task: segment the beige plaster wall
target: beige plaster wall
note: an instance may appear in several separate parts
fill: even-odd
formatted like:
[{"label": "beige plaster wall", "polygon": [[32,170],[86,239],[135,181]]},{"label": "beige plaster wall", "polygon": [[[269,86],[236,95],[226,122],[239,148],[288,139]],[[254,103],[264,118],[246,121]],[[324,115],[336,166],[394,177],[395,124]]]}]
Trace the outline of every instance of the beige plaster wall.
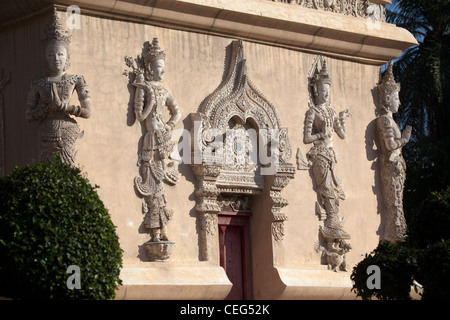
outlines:
[{"label": "beige plaster wall", "polygon": [[[141,125],[134,119],[127,78],[121,74],[127,68],[123,58],[127,55],[134,57],[141,53],[143,43],[157,36],[166,54],[166,74],[163,85],[171,91],[178,103],[182,116],[175,129],[190,129],[189,113],[196,112],[202,100],[220,84],[224,70],[225,49],[233,39],[229,38],[84,15],[81,20],[81,28],[72,32],[72,56],[70,73],[82,74],[91,88],[92,114],[90,119],[76,119],[85,136],[77,142],[79,164],[92,184],[100,185],[98,192],[110,212],[124,250],[124,265],[127,269],[129,292],[120,291],[119,297],[156,298],[139,290],[133,297],[131,287],[145,280],[151,270],[157,279],[172,279],[179,285],[189,287],[183,297],[203,298],[199,288],[209,287],[205,277],[211,276],[211,283],[219,284],[220,290],[208,294],[209,299],[225,297],[231,285],[218,268],[218,258],[203,262],[199,261],[199,234],[195,212],[195,181],[189,166],[184,164],[179,165],[180,179],[176,186],[164,186],[168,197],[168,207],[174,210],[174,218],[168,229],[169,238],[176,243],[171,259],[165,262],[148,262],[139,247],[150,238],[143,228],[142,200],[134,192],[133,180],[137,173],[138,146],[142,133]],[[341,216],[346,218],[346,231],[350,233],[352,249],[349,254],[350,270],[368,252],[374,249],[379,241],[378,187],[374,168],[375,152],[373,148],[375,106],[372,91],[378,81],[379,67],[330,57],[327,61],[332,82],[332,105],[337,112],[349,108],[352,115],[347,122],[347,139],[341,140],[335,135],[335,149],[338,154],[338,172],[348,198],[341,203]],[[288,127],[293,156],[290,161],[295,164],[295,155],[298,147],[305,156],[311,146],[303,144],[303,120],[308,107],[307,76],[317,55],[279,47],[243,41],[249,76],[254,84],[275,107],[283,127]],[[32,79],[45,71],[43,58],[35,55],[42,29],[47,22],[47,15],[0,33],[0,43],[7,43],[8,52],[1,55],[0,65],[13,72],[12,82],[5,92],[6,168],[7,174],[16,165],[22,165],[37,157],[37,125],[26,123],[24,115],[27,90]],[[316,270],[330,282],[343,283],[348,290],[350,272],[335,274],[320,265],[320,254],[314,251],[314,242],[318,240],[319,222],[315,212],[316,195],[309,171],[297,171],[295,177],[283,191],[283,195],[290,203],[284,210],[289,219],[285,224],[285,237],[282,243],[273,244],[273,262],[283,283],[288,286],[290,280],[308,276],[294,270]],[[252,232],[254,260],[271,253],[258,246],[259,241],[272,242],[271,235]],[[264,268],[254,262],[254,281],[256,296],[272,298],[268,289],[256,283],[262,276]],[[256,230],[271,230],[260,225],[250,227]],[[295,298],[299,294],[295,290],[285,298]],[[273,273],[277,271],[270,266],[265,271]],[[266,219],[251,219],[266,224]],[[187,273],[186,267],[196,271]]]},{"label": "beige plaster wall", "polygon": [[45,72],[45,64],[42,63],[43,59],[40,40],[42,36],[41,32],[48,21],[48,17],[40,15],[21,24],[15,25],[15,27],[7,30],[1,30],[0,35],[1,50],[0,59],[0,65],[5,71],[11,73],[11,80],[4,90],[3,95],[5,147],[5,174],[9,174],[15,166],[21,166],[31,162],[33,158],[36,159],[38,154],[37,123],[27,124],[25,117],[25,110],[28,90],[30,89],[31,82],[36,76]]},{"label": "beige plaster wall", "polygon": [[[81,29],[74,32],[72,47],[72,72],[82,73],[91,87],[93,110],[91,119],[78,121],[86,135],[78,143],[79,154],[78,161],[92,182],[102,186],[99,191],[111,209],[119,227],[119,233],[128,234],[123,243],[127,258],[135,259],[136,244],[146,240],[147,235],[139,236],[135,231],[139,229],[142,220],[141,203],[133,191],[133,179],[137,174],[137,160],[138,144],[142,133],[140,124],[136,122],[130,106],[130,94],[127,87],[128,79],[120,73],[126,68],[123,59],[125,55],[135,56],[140,53],[144,41],[157,37],[166,53],[166,73],[164,86],[171,90],[180,107],[182,118],[175,128],[191,129],[187,114],[196,111],[202,100],[220,84],[224,68],[225,48],[233,40],[224,38],[90,17],[84,17]],[[374,182],[374,173],[367,158],[366,140],[372,139],[372,132],[367,132],[369,124],[375,117],[375,107],[371,91],[378,81],[378,67],[327,58],[332,79],[332,103],[336,111],[349,108],[353,114],[347,123],[347,138],[342,140],[335,136],[335,148],[338,154],[338,171],[348,198],[342,202],[342,214],[347,217],[348,229],[361,230],[361,218],[374,231],[372,236],[363,234],[356,237],[374,242],[378,220],[377,216],[371,217],[370,211],[376,212],[376,197],[372,189]],[[269,46],[244,42],[249,76],[262,93],[275,105],[283,127],[288,127],[291,144],[294,154],[291,160],[295,163],[295,151],[299,146],[305,156],[310,147],[302,142],[304,115],[308,107],[307,77],[316,56]],[[315,242],[319,223],[314,213],[315,193],[312,188],[312,181],[308,171],[298,171],[294,179],[283,192],[290,204],[285,210],[289,216],[285,246],[287,264],[309,263],[309,258],[300,258],[297,242],[302,246],[307,237]],[[188,165],[180,164],[180,182],[174,187],[166,186],[170,206],[175,210],[174,221],[168,229],[177,246],[171,261],[198,261],[197,238],[193,208],[194,192],[193,176]],[[359,250],[355,242],[353,251]]]},{"label": "beige plaster wall", "polygon": [[[142,229],[141,201],[134,192],[133,179],[138,174],[137,159],[138,143],[142,133],[140,124],[135,121],[129,102],[128,79],[120,74],[125,67],[123,60],[124,55],[135,56],[140,53],[143,42],[158,36],[162,47],[166,52],[166,73],[164,85],[171,90],[180,107],[182,118],[175,128],[191,129],[187,116],[196,110],[202,100],[220,84],[224,68],[225,50],[232,39],[84,16],[81,29],[74,31],[72,50],[73,57],[72,70],[83,74],[91,87],[93,110],[91,119],[78,121],[87,134],[78,144],[79,154],[78,160],[91,181],[101,186],[99,192],[117,225],[126,265],[140,265],[140,247],[149,237]],[[338,154],[338,171],[348,198],[341,203],[341,213],[347,220],[346,229],[352,236],[352,250],[349,255],[351,267],[360,260],[362,255],[376,247],[379,238],[377,234],[380,220],[377,210],[377,201],[372,162],[373,153],[366,143],[374,138],[370,123],[375,117],[372,91],[378,80],[379,67],[328,58],[330,75],[333,81],[332,102],[336,112],[349,107],[353,116],[347,122],[347,139],[341,140],[335,135],[335,148]],[[304,116],[308,106],[307,77],[316,55],[264,45],[244,42],[249,76],[262,93],[275,105],[283,127],[288,127],[293,155],[291,160],[294,164],[297,147],[306,155],[311,145],[304,145],[302,140]],[[321,269],[320,256],[313,248],[318,236],[319,221],[315,213],[316,194],[308,171],[298,171],[283,193],[290,203],[284,210],[288,216],[285,240],[275,255],[277,265],[290,268],[298,268],[303,265],[313,265]],[[176,246],[169,262],[146,262],[145,266],[207,264],[217,265],[218,261],[199,262],[199,237],[194,208],[195,202],[193,175],[188,165],[180,164],[180,182],[175,186],[165,186],[169,205],[174,211],[174,219],[167,229]],[[255,245],[253,249],[256,255],[259,248]]]},{"label": "beige plaster wall", "polygon": [[[73,52],[74,59],[72,70],[81,70],[91,88],[93,110],[91,119],[78,121],[87,134],[79,142],[79,161],[91,180],[101,186],[100,194],[111,211],[121,237],[121,244],[125,252],[124,259],[131,262],[138,260],[139,250],[138,246],[149,240],[148,233],[141,233],[143,217],[141,206],[142,201],[136,195],[133,185],[133,179],[138,173],[137,161],[138,145],[142,135],[141,124],[135,120],[133,108],[129,106],[130,94],[127,85],[129,80],[121,74],[126,67],[123,59],[125,55],[135,56],[141,53],[143,43],[155,37],[159,38],[161,47],[166,51],[166,75],[163,83],[173,94],[179,106],[182,116],[175,129],[184,128],[183,122],[190,112],[194,112],[204,97],[218,85],[222,76],[224,57],[213,59],[217,52],[224,54],[224,47],[230,42],[225,39],[214,40],[210,37],[203,37],[197,34],[180,32],[136,24],[86,17],[83,21],[78,38],[74,33]],[[198,240],[194,207],[194,186],[192,173],[187,164],[179,165],[180,179],[176,186],[165,186],[168,199],[168,207],[174,210],[174,218],[168,229],[170,239],[177,243],[170,262],[195,262],[199,261]]]}]

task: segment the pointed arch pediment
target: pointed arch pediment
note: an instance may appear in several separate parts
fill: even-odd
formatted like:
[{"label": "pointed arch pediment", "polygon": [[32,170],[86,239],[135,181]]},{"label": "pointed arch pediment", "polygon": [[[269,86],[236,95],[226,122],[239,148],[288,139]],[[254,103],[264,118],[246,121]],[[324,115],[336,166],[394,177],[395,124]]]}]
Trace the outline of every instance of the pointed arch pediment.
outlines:
[{"label": "pointed arch pediment", "polygon": [[259,128],[270,129],[280,129],[281,127],[279,118],[272,103],[258,90],[249,78],[247,71],[246,61],[244,57],[242,41],[233,41],[230,47],[230,61],[228,69],[222,82],[216,90],[206,98],[200,106],[198,111],[202,116],[202,120],[212,128],[222,129],[224,132],[227,125],[227,120],[235,116],[239,118],[245,123],[248,118],[253,119]]}]

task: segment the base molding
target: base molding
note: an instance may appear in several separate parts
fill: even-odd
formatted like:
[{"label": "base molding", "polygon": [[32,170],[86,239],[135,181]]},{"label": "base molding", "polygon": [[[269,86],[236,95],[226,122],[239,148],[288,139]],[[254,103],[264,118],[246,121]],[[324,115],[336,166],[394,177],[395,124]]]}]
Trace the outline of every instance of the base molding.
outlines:
[{"label": "base molding", "polygon": [[334,272],[327,269],[307,268],[302,269],[286,268],[281,268],[276,268],[281,281],[286,286],[280,296],[275,299],[284,300],[300,300],[305,299],[310,300],[314,300],[318,299],[323,300],[352,300],[356,299],[356,294],[351,291],[353,285],[350,279],[351,272]]},{"label": "base molding", "polygon": [[228,294],[231,289],[232,285],[222,267],[177,267],[126,267],[121,270],[120,278],[122,281],[122,286],[117,289],[115,300],[196,300],[200,299],[209,300],[223,300]]}]

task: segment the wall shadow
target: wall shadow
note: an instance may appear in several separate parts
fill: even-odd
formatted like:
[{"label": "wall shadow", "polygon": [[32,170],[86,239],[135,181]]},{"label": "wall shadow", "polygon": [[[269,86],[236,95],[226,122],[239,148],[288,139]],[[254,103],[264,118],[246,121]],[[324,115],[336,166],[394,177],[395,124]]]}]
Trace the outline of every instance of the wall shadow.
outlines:
[{"label": "wall shadow", "polygon": [[366,126],[365,135],[365,141],[366,157],[369,162],[371,162],[371,167],[369,168],[373,171],[374,183],[372,187],[372,193],[376,196],[377,200],[377,214],[380,215],[380,224],[376,233],[379,237],[380,241],[382,236],[384,223],[383,204],[382,200],[381,187],[381,181],[379,171],[380,142],[378,138],[377,131],[377,122],[379,101],[378,100],[378,90],[376,85],[371,91],[372,96],[375,107],[374,114],[375,118]]}]

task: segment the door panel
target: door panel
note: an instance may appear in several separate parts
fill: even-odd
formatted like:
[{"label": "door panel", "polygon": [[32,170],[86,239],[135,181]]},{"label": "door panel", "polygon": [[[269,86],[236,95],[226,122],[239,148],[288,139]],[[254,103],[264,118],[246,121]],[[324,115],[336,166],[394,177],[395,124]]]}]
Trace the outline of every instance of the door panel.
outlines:
[{"label": "door panel", "polygon": [[241,300],[244,298],[243,291],[243,272],[242,268],[243,264],[242,259],[242,250],[241,227],[237,226],[226,226],[221,230],[225,231],[223,237],[224,237],[223,256],[222,260],[223,266],[226,271],[229,280],[234,284],[229,294],[226,299],[237,300]]},{"label": "door panel", "polygon": [[252,299],[251,263],[250,244],[249,213],[221,212],[219,215],[219,234],[220,256],[220,264],[225,270],[229,279],[234,284],[226,300],[241,300]]}]

